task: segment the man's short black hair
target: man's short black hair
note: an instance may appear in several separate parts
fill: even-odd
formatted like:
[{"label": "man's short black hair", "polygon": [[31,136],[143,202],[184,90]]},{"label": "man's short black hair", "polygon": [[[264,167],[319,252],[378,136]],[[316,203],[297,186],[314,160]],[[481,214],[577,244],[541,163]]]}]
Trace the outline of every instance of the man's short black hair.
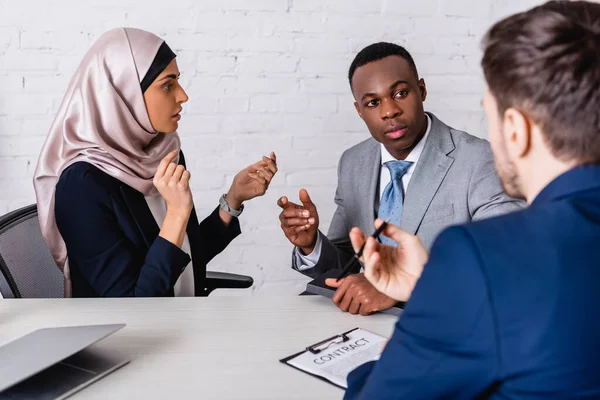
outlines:
[{"label": "man's short black hair", "polygon": [[418,79],[418,72],[413,59],[409,52],[402,46],[386,42],[378,42],[370,45],[361,50],[354,59],[350,67],[348,75],[350,85],[352,88],[352,79],[357,68],[358,68],[372,62],[380,60],[389,56],[397,55],[403,58],[408,62],[414,73],[416,78]]}]

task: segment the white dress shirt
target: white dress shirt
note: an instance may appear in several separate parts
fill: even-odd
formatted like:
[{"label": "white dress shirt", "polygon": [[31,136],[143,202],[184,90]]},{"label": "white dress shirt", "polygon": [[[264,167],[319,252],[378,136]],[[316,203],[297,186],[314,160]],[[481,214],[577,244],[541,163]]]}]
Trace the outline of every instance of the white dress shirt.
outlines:
[{"label": "white dress shirt", "polygon": [[[409,161],[413,163],[402,177],[402,183],[404,192],[406,193],[409,183],[418,161],[423,151],[427,139],[431,129],[431,118],[425,113],[427,121],[427,128],[423,137],[405,159],[405,161]],[[308,255],[303,255],[298,248],[295,249],[296,265],[298,270],[301,271],[312,268],[317,264],[320,257],[322,245],[322,238],[319,231],[313,252]],[[381,197],[386,187],[391,181],[391,175],[389,169],[383,165],[387,162],[397,160],[387,150],[383,144],[381,144],[381,161],[379,185],[379,196]]]},{"label": "white dress shirt", "polygon": [[[191,260],[179,277],[174,287],[174,293],[176,297],[191,297],[195,296],[193,265],[193,260]],[[145,197],[146,201],[155,220],[160,229],[166,215],[166,203],[160,195],[158,196]],[[191,256],[191,249],[187,233],[184,235],[184,241],[181,249]]]}]

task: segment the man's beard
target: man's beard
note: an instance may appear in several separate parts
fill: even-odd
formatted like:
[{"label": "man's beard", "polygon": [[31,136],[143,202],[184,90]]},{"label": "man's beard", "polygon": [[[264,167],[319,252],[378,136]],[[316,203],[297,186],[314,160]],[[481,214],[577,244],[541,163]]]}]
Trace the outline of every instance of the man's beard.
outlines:
[{"label": "man's beard", "polygon": [[494,156],[496,169],[505,193],[514,198],[521,199],[525,199],[520,182],[520,178],[516,166],[509,158],[505,143],[503,140],[501,147],[501,154],[496,155]]}]

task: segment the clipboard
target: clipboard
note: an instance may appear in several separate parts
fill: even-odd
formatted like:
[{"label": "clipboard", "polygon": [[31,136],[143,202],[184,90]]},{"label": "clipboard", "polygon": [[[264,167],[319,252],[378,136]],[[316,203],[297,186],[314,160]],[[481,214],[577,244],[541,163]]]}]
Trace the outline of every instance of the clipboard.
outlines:
[{"label": "clipboard", "polygon": [[333,336],[308,346],[304,350],[282,359],[278,361],[342,389],[347,389],[347,377],[348,373],[367,362],[379,359],[383,345],[388,340],[384,337],[357,327],[351,330]]}]

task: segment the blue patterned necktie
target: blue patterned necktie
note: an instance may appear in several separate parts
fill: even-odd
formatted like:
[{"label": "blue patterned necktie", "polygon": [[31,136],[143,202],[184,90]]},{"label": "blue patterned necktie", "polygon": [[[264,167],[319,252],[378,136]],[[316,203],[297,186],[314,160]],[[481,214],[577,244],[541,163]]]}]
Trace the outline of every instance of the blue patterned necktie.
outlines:
[{"label": "blue patterned necktie", "polygon": [[[381,198],[378,215],[379,219],[385,220],[389,219],[389,223],[399,226],[402,214],[403,203],[404,195],[402,181],[402,177],[413,163],[408,161],[390,161],[383,164],[390,170],[391,180],[385,188]],[[397,247],[397,243],[381,234],[380,239],[383,244]]]}]

